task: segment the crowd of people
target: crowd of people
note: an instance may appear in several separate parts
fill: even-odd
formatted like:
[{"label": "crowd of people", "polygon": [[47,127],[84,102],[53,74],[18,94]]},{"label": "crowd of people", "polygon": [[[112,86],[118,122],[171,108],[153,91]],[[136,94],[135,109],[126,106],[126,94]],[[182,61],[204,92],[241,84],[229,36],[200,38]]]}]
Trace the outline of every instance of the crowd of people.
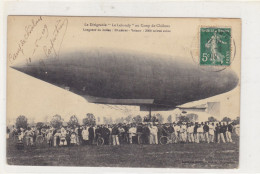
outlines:
[{"label": "crowd of people", "polygon": [[37,138],[40,134],[45,139],[49,147],[67,146],[84,145],[92,145],[96,143],[98,138],[100,137],[104,140],[102,144],[107,145],[136,144],[160,144],[163,137],[167,137],[167,143],[232,143],[232,132],[235,131],[239,136],[239,129],[231,123],[227,122],[219,122],[215,123],[211,122],[205,122],[197,123],[199,122],[175,123],[176,122],[161,124],[154,122],[145,122],[143,123],[119,124],[103,125],[93,125],[75,126],[71,127],[63,126],[57,129],[50,126],[44,128],[28,127],[27,129],[19,128],[8,132],[14,136],[18,137],[19,141],[25,141],[27,146],[36,144]]}]

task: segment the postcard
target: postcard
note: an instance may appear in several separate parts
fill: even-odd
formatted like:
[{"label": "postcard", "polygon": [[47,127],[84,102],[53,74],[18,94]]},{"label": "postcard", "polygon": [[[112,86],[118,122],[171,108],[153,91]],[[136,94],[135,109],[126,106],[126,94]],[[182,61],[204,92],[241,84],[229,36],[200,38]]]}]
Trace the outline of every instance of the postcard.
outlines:
[{"label": "postcard", "polygon": [[59,16],[8,16],[7,57],[7,107],[6,126],[7,153],[6,160],[8,165],[43,166],[64,166],[113,167],[162,168],[214,168],[233,169],[239,167],[240,105],[241,26],[241,19],[235,18],[163,18],[121,17],[81,17]]}]

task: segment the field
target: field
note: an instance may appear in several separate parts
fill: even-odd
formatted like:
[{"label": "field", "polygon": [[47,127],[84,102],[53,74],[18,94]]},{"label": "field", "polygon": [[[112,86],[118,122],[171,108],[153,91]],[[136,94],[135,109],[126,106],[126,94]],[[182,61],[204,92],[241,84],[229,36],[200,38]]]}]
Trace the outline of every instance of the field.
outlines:
[{"label": "field", "polygon": [[235,143],[217,144],[218,143],[209,144],[205,143],[197,144],[179,144],[157,145],[134,145],[106,146],[83,146],[48,148],[50,147],[45,146],[33,148],[26,148],[23,150],[17,150],[15,147],[15,142],[11,139],[7,140],[7,163],[10,165],[22,165],[45,166],[72,166],[113,167],[143,167],[188,168],[237,168],[239,163],[239,138],[234,135],[233,139]]}]

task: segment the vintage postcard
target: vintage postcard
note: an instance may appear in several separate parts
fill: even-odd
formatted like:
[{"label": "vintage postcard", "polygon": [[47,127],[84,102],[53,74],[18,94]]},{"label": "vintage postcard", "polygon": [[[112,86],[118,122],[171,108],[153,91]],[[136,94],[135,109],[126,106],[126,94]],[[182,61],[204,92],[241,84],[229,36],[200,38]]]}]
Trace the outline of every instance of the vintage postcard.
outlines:
[{"label": "vintage postcard", "polygon": [[119,17],[80,17],[58,16],[8,16],[7,71],[7,110],[6,123],[7,154],[6,159],[8,165],[44,166],[78,166],[103,167],[171,168],[239,168],[240,94],[241,34],[241,20],[228,18],[141,18]]}]

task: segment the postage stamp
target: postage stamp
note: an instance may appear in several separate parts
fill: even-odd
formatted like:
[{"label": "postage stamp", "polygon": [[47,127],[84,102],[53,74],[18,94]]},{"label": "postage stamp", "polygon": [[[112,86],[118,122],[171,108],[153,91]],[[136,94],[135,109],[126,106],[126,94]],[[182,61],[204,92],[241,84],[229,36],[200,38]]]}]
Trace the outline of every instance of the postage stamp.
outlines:
[{"label": "postage stamp", "polygon": [[231,46],[231,28],[200,28],[200,65],[227,66],[231,65],[230,64]]}]

